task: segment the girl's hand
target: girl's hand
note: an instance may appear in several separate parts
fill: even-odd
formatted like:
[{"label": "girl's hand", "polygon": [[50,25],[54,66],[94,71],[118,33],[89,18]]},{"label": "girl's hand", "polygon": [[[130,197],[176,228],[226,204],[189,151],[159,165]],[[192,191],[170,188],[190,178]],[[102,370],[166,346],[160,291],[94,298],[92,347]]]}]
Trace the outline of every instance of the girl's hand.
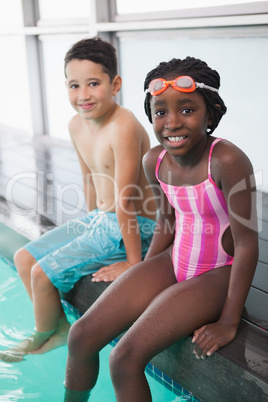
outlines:
[{"label": "girl's hand", "polygon": [[104,267],[103,267],[93,274],[92,282],[102,282],[100,281],[109,282],[114,281],[117,277],[131,267],[131,265],[126,261],[120,261],[122,262],[117,262],[108,266]]},{"label": "girl's hand", "polygon": [[217,350],[231,342],[236,336],[237,328],[232,326],[228,326],[224,325],[219,322],[214,323],[203,326],[195,331],[193,337],[192,342],[195,343],[193,351],[197,359],[204,359],[208,356],[210,356],[216,352]]}]

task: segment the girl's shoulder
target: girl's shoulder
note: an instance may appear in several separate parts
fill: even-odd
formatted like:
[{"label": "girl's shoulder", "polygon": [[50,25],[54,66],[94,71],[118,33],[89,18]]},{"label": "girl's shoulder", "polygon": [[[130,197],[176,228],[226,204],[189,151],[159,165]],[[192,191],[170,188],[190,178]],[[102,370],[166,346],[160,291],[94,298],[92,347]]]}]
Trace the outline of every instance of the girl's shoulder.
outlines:
[{"label": "girl's shoulder", "polygon": [[163,146],[159,145],[156,146],[151,148],[150,148],[144,156],[143,159],[143,166],[146,172],[152,172],[152,174],[154,174],[156,166],[160,153],[164,150]]},{"label": "girl's shoulder", "polygon": [[239,163],[240,160],[248,159],[247,155],[242,151],[243,150],[230,141],[225,139],[221,139],[221,140],[217,142],[213,148],[212,154],[212,158],[217,160],[218,163],[230,164],[235,163]]},{"label": "girl's shoulder", "polygon": [[214,146],[213,151],[211,157],[211,175],[214,181],[217,185],[223,181],[230,181],[232,177],[235,180],[239,180],[251,174],[253,170],[252,165],[247,155],[240,148],[230,141],[224,139],[220,141]]},{"label": "girl's shoulder", "polygon": [[157,161],[159,156],[164,149],[163,146],[159,145],[156,146],[151,148],[150,148],[144,156],[143,159],[143,163],[147,165],[149,164],[150,166],[151,164],[155,165]]}]

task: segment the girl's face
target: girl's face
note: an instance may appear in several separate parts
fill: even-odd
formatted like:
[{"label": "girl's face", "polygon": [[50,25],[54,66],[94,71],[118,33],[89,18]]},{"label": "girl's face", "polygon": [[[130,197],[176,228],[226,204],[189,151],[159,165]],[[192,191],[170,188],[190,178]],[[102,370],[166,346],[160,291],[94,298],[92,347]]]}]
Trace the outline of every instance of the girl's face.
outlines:
[{"label": "girl's face", "polygon": [[196,91],[189,93],[178,92],[170,86],[162,93],[152,97],[150,102],[152,117],[152,121],[156,137],[158,140],[169,153],[175,156],[184,156],[197,145],[207,139],[207,128],[211,123],[203,97]]}]

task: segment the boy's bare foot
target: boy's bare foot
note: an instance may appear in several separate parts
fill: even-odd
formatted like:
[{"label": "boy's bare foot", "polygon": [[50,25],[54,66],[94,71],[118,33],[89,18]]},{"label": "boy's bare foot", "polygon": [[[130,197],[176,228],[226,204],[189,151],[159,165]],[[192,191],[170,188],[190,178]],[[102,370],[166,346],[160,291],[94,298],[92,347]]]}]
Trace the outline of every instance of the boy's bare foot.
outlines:
[{"label": "boy's bare foot", "polygon": [[45,332],[40,332],[36,331],[28,338],[24,340],[17,345],[5,351],[0,352],[0,360],[10,363],[22,361],[25,355],[30,353],[41,346],[54,334],[55,330],[51,331]]},{"label": "boy's bare foot", "polygon": [[30,354],[43,354],[48,352],[59,347],[64,346],[67,344],[67,340],[70,327],[70,324],[65,317],[61,318],[61,319],[57,328],[53,335],[43,344],[37,349],[34,349],[36,350],[30,352]]}]

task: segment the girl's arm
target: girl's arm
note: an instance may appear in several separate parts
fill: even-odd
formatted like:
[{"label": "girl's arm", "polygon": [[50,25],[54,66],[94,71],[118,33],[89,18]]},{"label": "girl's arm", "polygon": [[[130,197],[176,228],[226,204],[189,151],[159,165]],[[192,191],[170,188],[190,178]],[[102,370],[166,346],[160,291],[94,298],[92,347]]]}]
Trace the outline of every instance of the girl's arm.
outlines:
[{"label": "girl's arm", "polygon": [[156,203],[157,208],[158,216],[154,233],[151,244],[146,255],[145,259],[152,257],[167,249],[167,247],[171,245],[174,239],[175,231],[175,215],[174,210],[167,199],[155,175],[155,169],[159,154],[163,148],[159,146],[151,149],[147,152],[143,158],[143,165],[146,176],[149,183],[153,191]]},{"label": "girl's arm", "polygon": [[226,301],[219,320],[215,324],[206,325],[195,331],[193,340],[196,344],[195,351],[197,357],[204,357],[212,355],[213,353],[233,340],[236,334],[244,306],[252,281],[255,271],[258,259],[258,236],[256,202],[256,190],[254,176],[252,166],[249,160],[241,150],[228,142],[214,149],[218,167],[216,175],[219,180],[227,202],[230,224],[234,245],[234,258],[230,276],[227,296]]}]

